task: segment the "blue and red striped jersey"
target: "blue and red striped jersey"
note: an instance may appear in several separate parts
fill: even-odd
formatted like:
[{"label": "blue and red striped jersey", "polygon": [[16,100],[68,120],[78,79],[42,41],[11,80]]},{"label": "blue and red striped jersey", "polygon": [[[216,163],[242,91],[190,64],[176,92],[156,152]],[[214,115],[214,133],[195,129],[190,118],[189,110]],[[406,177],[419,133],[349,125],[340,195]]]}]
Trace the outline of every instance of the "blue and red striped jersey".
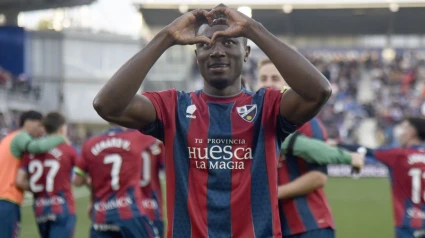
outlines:
[{"label": "blue and red striped jersey", "polygon": [[81,157],[77,163],[77,167],[88,174],[92,182],[92,196],[93,206],[91,210],[92,221],[98,224],[113,223],[122,220],[127,220],[146,215],[146,208],[142,205],[143,196],[140,189],[140,182],[142,175],[142,153],[156,140],[152,137],[144,135],[135,130],[124,130],[116,128],[109,131],[104,135],[94,137],[88,140],[84,143],[82,148]]},{"label": "blue and red striped jersey", "polygon": [[[323,189],[319,188],[303,196],[298,196],[293,198],[283,199],[279,200],[279,208],[282,233],[286,236],[298,234],[313,230],[324,228],[334,228],[334,224],[331,211],[325,195]],[[305,162],[302,158],[296,157],[292,155],[285,155],[285,160],[279,162],[278,175],[278,181],[279,185],[287,184],[310,171],[320,171],[326,173],[327,171],[325,166]],[[297,130],[300,133],[311,138],[322,140],[327,140],[327,134],[326,130],[322,124],[318,119],[314,118]]]},{"label": "blue and red striped jersey", "polygon": [[78,159],[77,151],[70,145],[63,143],[46,153],[34,155],[32,154],[25,154],[20,163],[20,168],[25,170],[28,174],[30,189],[34,196],[34,202],[33,206],[35,215],[39,222],[56,219],[50,215],[71,215],[75,214],[75,207],[73,194],[71,184],[72,171]]},{"label": "blue and red striped jersey", "polygon": [[142,172],[140,186],[142,194],[145,199],[141,202],[147,209],[147,214],[148,218],[152,221],[163,220],[163,203],[161,187],[160,176],[159,177],[160,171],[164,169],[165,156],[165,152],[163,143],[159,140],[155,140],[142,154]]},{"label": "blue and red striped jersey", "polygon": [[143,94],[154,104],[158,120],[142,130],[164,141],[166,153],[165,167],[166,171],[168,232],[167,237],[281,237],[280,223],[278,211],[277,190],[277,165],[280,145],[284,138],[296,129],[280,115],[280,102],[283,94],[278,90],[270,89],[261,89],[256,94],[243,89],[237,95],[229,97],[215,97],[207,95],[201,91],[186,93],[173,89],[159,92],[147,92]]},{"label": "blue and red striped jersey", "polygon": [[396,227],[405,228],[411,228],[416,229],[421,228],[425,228],[425,146],[414,146],[409,148],[399,148],[375,150],[374,155],[376,159],[384,164],[388,167],[392,189],[393,203],[393,210]]}]

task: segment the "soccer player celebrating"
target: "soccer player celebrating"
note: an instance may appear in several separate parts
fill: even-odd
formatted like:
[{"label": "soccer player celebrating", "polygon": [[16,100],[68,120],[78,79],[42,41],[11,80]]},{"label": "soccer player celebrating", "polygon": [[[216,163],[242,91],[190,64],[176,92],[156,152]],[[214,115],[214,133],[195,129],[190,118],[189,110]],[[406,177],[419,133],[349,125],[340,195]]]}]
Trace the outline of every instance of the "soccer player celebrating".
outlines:
[{"label": "soccer player celebrating", "polygon": [[77,186],[85,185],[85,179],[86,175],[90,176],[93,203],[91,211],[91,219],[93,223],[90,232],[90,237],[157,237],[148,219],[145,214],[147,208],[143,207],[143,197],[140,188],[140,183],[142,171],[142,154],[156,139],[143,135],[139,132],[134,130],[126,130],[120,127],[115,127],[110,128],[104,135],[94,137],[86,141],[83,145],[81,154],[81,158],[78,162],[73,183]]},{"label": "soccer player celebrating", "polygon": [[[156,229],[159,237],[164,237],[163,212],[162,193],[160,179],[160,173],[163,169],[165,156],[164,146],[162,142],[158,140],[154,140],[154,141],[146,150],[142,152],[142,157],[143,161],[142,166],[142,178],[140,184],[141,190],[144,200],[142,200],[142,204],[146,209],[147,215],[150,221],[152,221],[154,229]],[[143,135],[148,138],[146,140],[152,141],[150,136]]]},{"label": "soccer player celebrating", "polygon": [[416,117],[408,117],[401,124],[401,133],[399,137],[400,148],[383,149],[373,150],[361,146],[342,144],[338,145],[354,151],[365,151],[366,155],[376,159],[385,165],[389,168],[392,187],[393,205],[393,210],[395,219],[395,230],[397,238],[420,238],[425,237],[425,176],[425,119]]},{"label": "soccer player celebrating", "polygon": [[27,111],[22,114],[20,118],[20,129],[7,135],[0,143],[0,230],[0,234],[5,237],[18,237],[20,225],[20,209],[19,207],[23,199],[23,191],[15,186],[15,181],[18,170],[21,157],[25,152],[36,153],[43,153],[64,142],[64,138],[61,136],[49,137],[37,140],[33,139],[40,137],[44,134],[44,129],[42,123],[42,114],[35,111]]},{"label": "soccer player celebrating", "polygon": [[[30,190],[34,196],[34,202],[33,207],[39,231],[41,237],[45,238],[54,237],[72,237],[73,235],[76,220],[74,199],[71,186],[71,177],[73,168],[78,158],[77,152],[70,144],[63,143],[43,154],[36,155],[30,154],[26,154],[21,161],[19,170],[16,179],[17,186],[24,190]],[[43,121],[48,136],[59,136],[66,137],[67,133],[67,127],[65,118],[59,113],[54,112],[46,115]]]},{"label": "soccer player celebrating", "polygon": [[[308,138],[313,138],[322,141],[326,140],[326,130],[322,124],[318,119],[314,118],[297,130],[298,131],[286,139],[282,146],[282,160],[279,165],[278,174],[278,181],[279,185],[278,189],[279,207],[283,237],[294,238],[330,238],[334,237],[334,224],[331,211],[324,193],[323,188],[327,179],[326,172],[326,164],[335,163],[351,163],[356,169],[360,169],[364,163],[364,156],[357,153],[350,154],[337,148],[331,148],[323,142],[318,142]],[[265,59],[259,63],[259,79],[256,87],[263,88],[261,87],[281,89],[288,86],[276,67],[269,59]],[[305,163],[306,159],[309,163]]]},{"label": "soccer player celebrating", "polygon": [[[157,34],[151,42],[118,70],[97,95],[94,101],[94,108],[104,119],[154,135],[165,143],[166,156],[166,169],[168,237],[281,237],[277,197],[277,169],[279,146],[286,136],[316,115],[331,94],[331,88],[325,77],[302,56],[270,33],[260,23],[222,4],[210,11],[195,10],[182,15]],[[158,92],[146,92],[141,96],[137,92],[147,74],[158,58],[171,46],[196,44],[196,59],[204,80],[204,89],[190,93],[181,92],[174,89]],[[292,89],[282,93],[278,90],[261,89],[256,94],[241,88],[241,74],[243,65],[250,53],[247,37],[260,47],[275,64]]]}]

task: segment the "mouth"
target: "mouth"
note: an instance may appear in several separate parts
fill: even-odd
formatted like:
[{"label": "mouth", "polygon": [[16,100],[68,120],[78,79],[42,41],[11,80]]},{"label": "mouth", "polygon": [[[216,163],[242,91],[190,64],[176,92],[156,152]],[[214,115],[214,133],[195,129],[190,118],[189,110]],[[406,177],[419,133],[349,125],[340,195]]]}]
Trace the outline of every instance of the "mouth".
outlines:
[{"label": "mouth", "polygon": [[209,65],[208,66],[209,70],[213,72],[218,73],[223,72],[229,68],[229,64],[223,63],[214,63]]}]

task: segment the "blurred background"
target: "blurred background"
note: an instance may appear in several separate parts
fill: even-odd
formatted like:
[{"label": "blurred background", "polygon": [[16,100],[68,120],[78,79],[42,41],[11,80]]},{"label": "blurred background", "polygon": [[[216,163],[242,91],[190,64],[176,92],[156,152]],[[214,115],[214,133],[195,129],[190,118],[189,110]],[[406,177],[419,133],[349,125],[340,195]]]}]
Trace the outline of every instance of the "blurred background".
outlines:
[{"label": "blurred background", "polygon": [[[338,138],[348,143],[359,143],[373,148],[397,145],[397,124],[406,115],[425,115],[425,0],[271,0],[230,0],[223,3],[233,7],[260,22],[275,35],[295,47],[327,77],[333,88],[333,95],[319,116],[323,121],[331,138]],[[85,139],[103,130],[107,125],[92,108],[92,100],[101,87],[123,63],[144,46],[154,35],[180,15],[195,8],[210,9],[221,2],[208,0],[36,0],[0,0],[0,138],[18,127],[19,112],[34,108],[44,113],[53,110],[61,111],[70,122],[69,138],[78,150]],[[336,220],[338,237],[392,238],[392,212],[390,203],[389,184],[385,178],[388,173],[383,166],[370,162],[361,175],[366,179],[334,178],[328,183],[327,192]],[[189,91],[202,88],[202,79],[197,67],[192,46],[172,47],[161,57],[149,74],[143,85],[145,91],[155,91],[174,87],[180,90]],[[266,56],[250,41],[252,53],[244,69],[244,78],[249,89],[256,90],[257,62]],[[24,217],[22,237],[35,237],[35,226],[31,225],[32,213],[28,212],[28,218]],[[337,177],[350,177],[350,168],[342,166],[329,166],[329,175]],[[81,220],[83,228],[76,227],[79,233],[86,234],[88,229]],[[81,217],[86,217],[83,204]]]}]

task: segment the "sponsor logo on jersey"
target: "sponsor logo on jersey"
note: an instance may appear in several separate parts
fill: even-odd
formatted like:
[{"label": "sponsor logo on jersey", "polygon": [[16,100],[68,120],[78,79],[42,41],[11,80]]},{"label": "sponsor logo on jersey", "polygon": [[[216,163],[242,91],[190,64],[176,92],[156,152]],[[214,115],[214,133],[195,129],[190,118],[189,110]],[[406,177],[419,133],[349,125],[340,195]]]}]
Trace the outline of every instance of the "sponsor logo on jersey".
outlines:
[{"label": "sponsor logo on jersey", "polygon": [[94,204],[94,209],[97,211],[105,211],[113,209],[121,208],[131,206],[129,205],[133,204],[133,200],[128,196],[124,197],[122,197],[114,199],[104,202],[98,202]]},{"label": "sponsor logo on jersey", "polygon": [[191,105],[187,107],[186,112],[186,117],[189,118],[195,119],[197,117],[193,115],[195,112],[197,108],[196,109],[196,105]]},{"label": "sponsor logo on jersey", "polygon": [[[195,167],[199,169],[245,169],[245,162],[253,159],[252,148],[247,147],[245,146],[246,142],[244,139],[216,139],[208,138],[206,142],[209,145],[205,146],[196,146],[188,147],[189,160],[193,158]],[[199,144],[203,143],[203,139],[195,139],[195,144]]]},{"label": "sponsor logo on jersey", "polygon": [[117,225],[108,224],[104,224],[94,223],[93,226],[94,230],[99,231],[120,231],[120,227]]},{"label": "sponsor logo on jersey", "polygon": [[257,114],[257,105],[255,104],[253,105],[246,105],[241,107],[237,107],[237,112],[241,118],[248,122],[252,122],[255,118]]},{"label": "sponsor logo on jersey", "polygon": [[34,202],[35,206],[38,207],[43,206],[60,205],[65,204],[65,199],[61,197],[57,196],[51,196],[53,197],[45,198],[37,198]]}]

